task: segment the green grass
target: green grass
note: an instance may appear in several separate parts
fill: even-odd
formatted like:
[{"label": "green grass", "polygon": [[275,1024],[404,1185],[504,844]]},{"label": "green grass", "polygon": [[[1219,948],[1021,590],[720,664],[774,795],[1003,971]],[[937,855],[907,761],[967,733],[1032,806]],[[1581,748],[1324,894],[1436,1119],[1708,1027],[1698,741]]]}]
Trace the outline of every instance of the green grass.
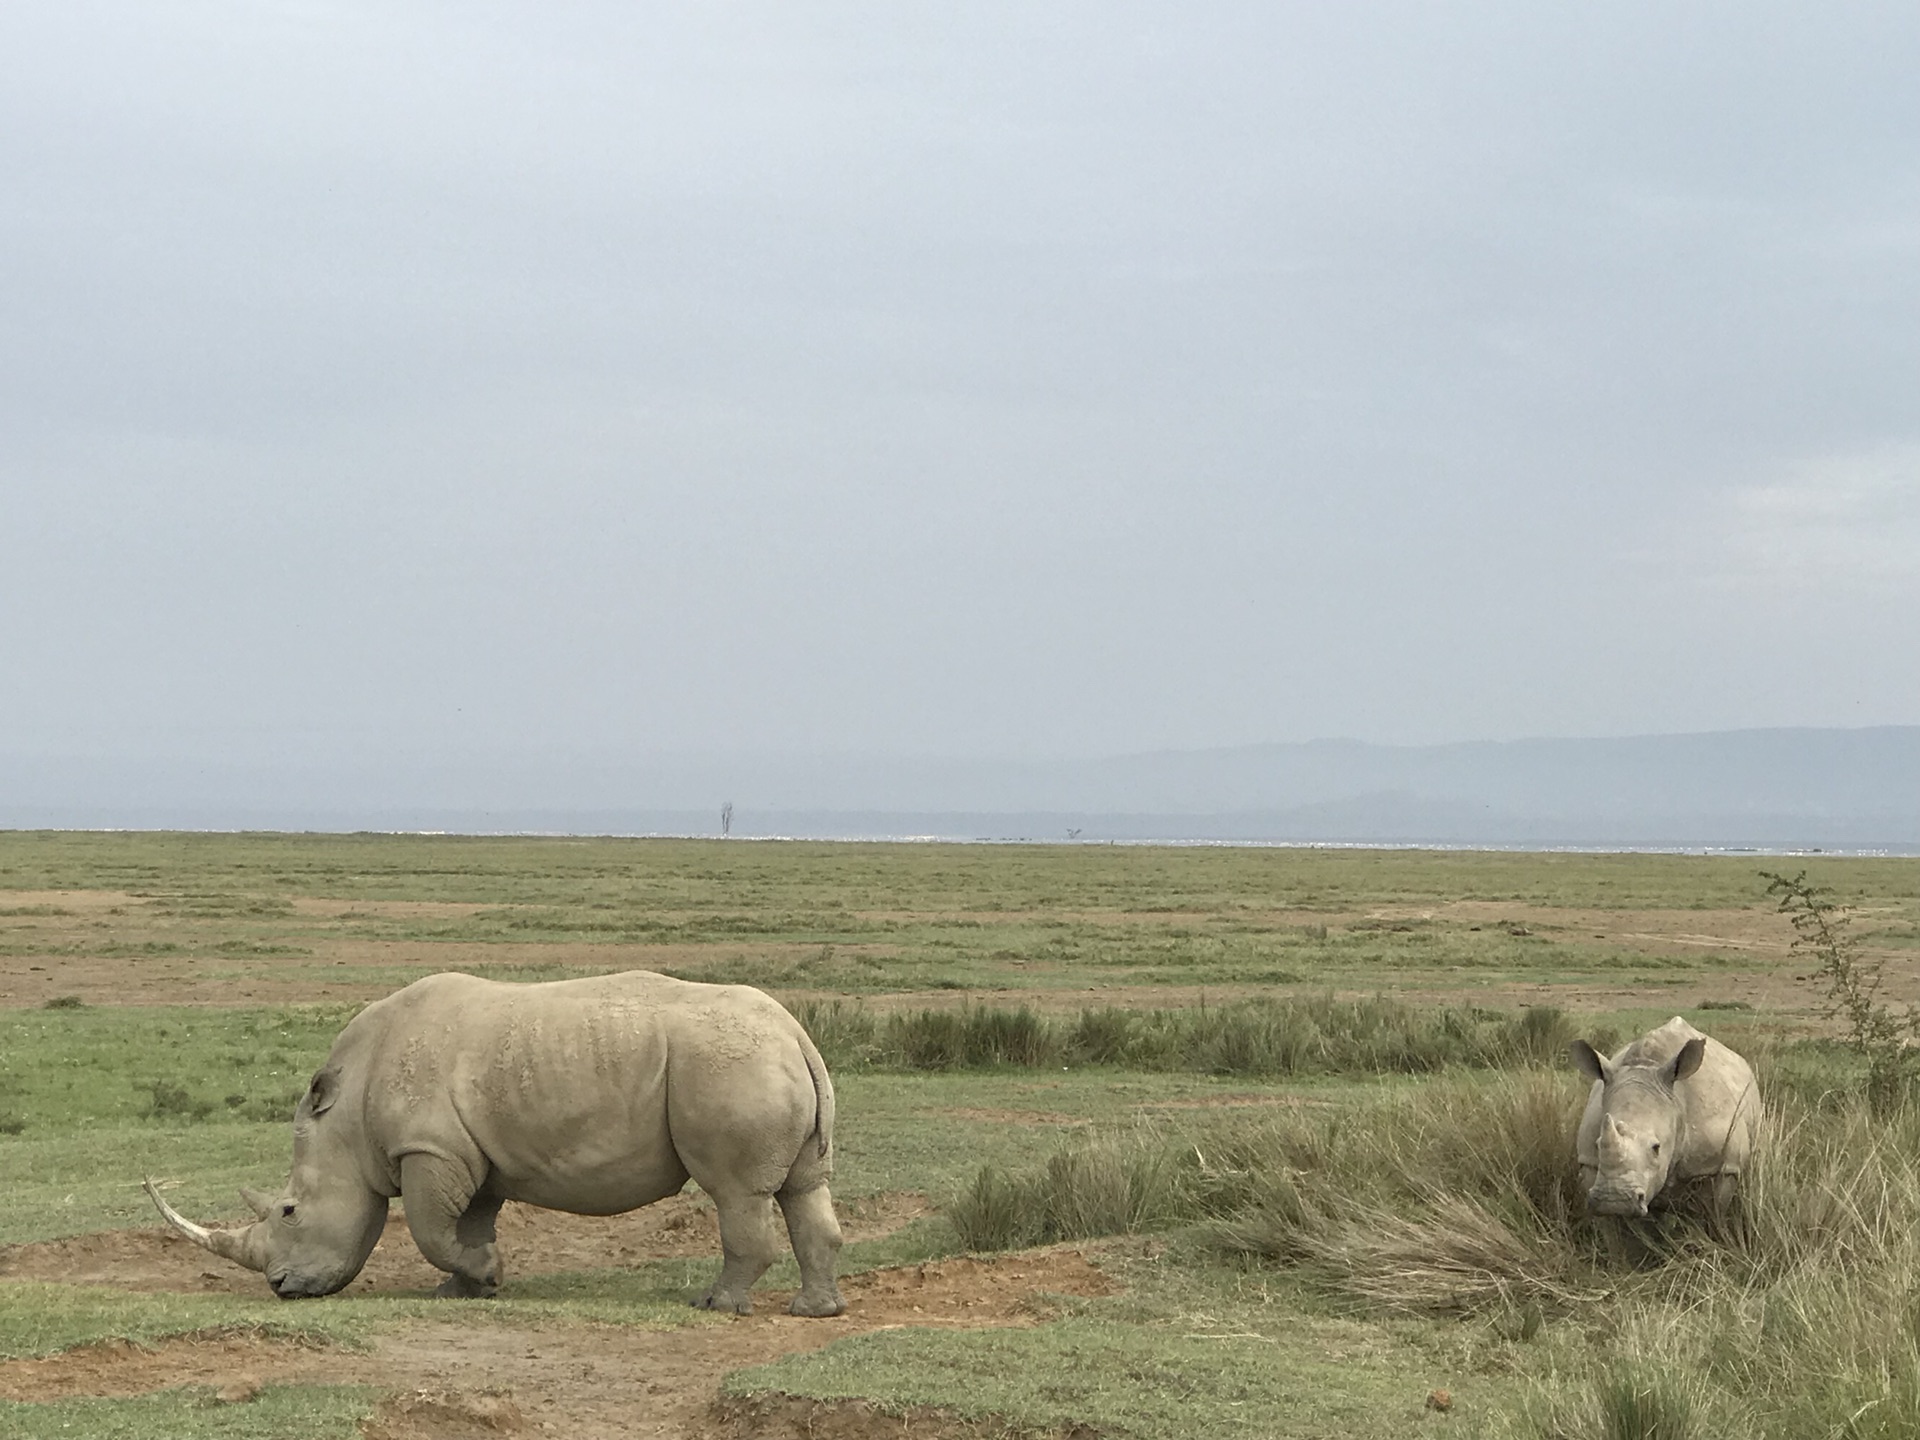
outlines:
[{"label": "green grass", "polygon": [[0,1090],[8,1109],[25,1121],[25,1134],[47,1126],[66,1130],[147,1120],[166,1122],[216,1119],[289,1120],[294,1103],[356,1006],[301,1005],[264,1010],[224,1010],[93,1006],[0,1012]]},{"label": "green grass", "polygon": [[274,1299],[263,1283],[257,1298],[121,1291],[114,1288],[0,1280],[0,1359],[44,1355],[114,1336],[146,1344],[169,1337],[212,1331],[245,1331],[352,1349],[363,1348],[376,1330],[412,1319],[446,1320],[454,1310],[468,1324],[581,1321],[657,1330],[726,1323],[687,1305],[689,1297],[711,1280],[713,1265],[706,1262],[658,1261],[587,1276],[549,1275],[509,1281],[498,1300],[465,1304],[435,1299],[426,1291],[400,1295],[330,1297],[324,1302],[289,1303]]},{"label": "green grass", "polygon": [[[840,1196],[923,1190],[947,1208],[887,1239],[848,1247],[845,1268],[908,1263],[979,1247],[1092,1235],[1122,1294],[1057,1304],[1037,1327],[1014,1331],[884,1330],[733,1377],[742,1405],[784,1394],[946,1410],[1018,1432],[1362,1437],[1432,1433],[1553,1440],[1685,1440],[1695,1435],[1892,1437],[1920,1432],[1920,1117],[1876,1127],[1857,1110],[1857,1062],[1834,1046],[1794,1039],[1806,1017],[1757,1010],[1741,976],[1789,972],[1785,956],[1671,945],[1575,923],[1568,912],[1739,910],[1770,919],[1754,862],[1733,858],[1016,846],[868,846],[433,837],[0,834],[0,977],[32,974],[32,1002],[0,1013],[0,1244],[152,1222],[140,1175],[177,1179],[176,1204],[207,1221],[239,1216],[235,1187],[285,1174],[292,1100],[359,999],[443,968],[529,981],[636,966],[772,986],[811,1019],[836,1067]],[[1692,1006],[1705,1027],[1753,1057],[1782,1120],[1737,1223],[1683,1216],[1613,1254],[1570,1200],[1566,1146],[1580,1085],[1555,1059],[1570,1033],[1622,1035]],[[286,1328],[337,1346],[449,1312],[423,1296],[336,1297],[312,1304],[0,1283],[0,1354],[33,1354],[115,1334],[144,1340],[226,1326]],[[268,1392],[249,1406],[217,1407],[204,1392],[0,1410],[0,1435],[349,1435],[369,1400],[356,1391]],[[711,1257],[510,1280],[500,1300],[461,1311],[476,1323],[709,1325],[683,1301],[712,1277]],[[1810,878],[1871,909],[1860,933],[1897,952],[1920,933],[1920,862],[1814,859]],[[60,970],[82,957],[111,958],[130,975],[210,982],[222,1008],[131,1009]],[[1548,1002],[1582,984],[1626,995],[1620,1011],[1559,1016]],[[1543,987],[1532,1013],[1474,995],[1513,980]],[[1465,899],[1530,908],[1520,921],[1476,921],[1446,906]],[[266,1004],[276,984],[338,1004]],[[1105,1004],[1115,985],[1176,1005]],[[1422,1408],[1436,1386],[1455,1397],[1446,1416]]]},{"label": "green grass", "polygon": [[[1096,985],[1374,988],[1440,981],[1452,987],[1615,979],[1627,968],[1644,984],[1709,982],[1722,967],[1750,964],[1750,953],[1610,941],[1551,913],[1519,926],[1449,918],[1439,906],[1472,900],[1538,907],[1765,910],[1749,860],[1730,858],[1073,846],[938,846],[455,837],[11,833],[0,834],[0,891],[103,891],[114,905],[0,904],[0,957],[109,956],[256,981],[393,986],[440,968],[476,968],[524,979],[636,966],[778,989],[861,994],[1009,987],[1043,993]],[[1898,946],[1920,929],[1913,860],[1809,860],[1812,879],[1873,907],[1873,933]]]},{"label": "green grass", "polygon": [[1617,1225],[1584,1219],[1567,1142],[1582,1087],[1567,1076],[1457,1077],[1364,1099],[1342,1112],[1221,1121],[1172,1133],[1160,1128],[1083,1138],[1024,1174],[986,1169],[948,1211],[963,1241],[979,1249],[1108,1234],[1174,1233],[1198,1269],[1228,1261],[1271,1272],[1341,1313],[1391,1326],[1445,1320],[1508,1347],[1504,1363],[1532,1382],[1529,1406],[1505,1413],[1509,1431],[1573,1440],[1665,1439],[1722,1432],[1785,1440],[1811,1435],[1886,1436],[1920,1434],[1920,1341],[1911,1302],[1920,1285],[1920,1106],[1877,1121],[1858,1094],[1836,1104],[1827,1090],[1812,1104],[1790,1083],[1776,1088],[1762,1147],[1730,1211],[1692,1199],[1652,1222]]},{"label": "green grass", "polygon": [[173,1128],[144,1124],[64,1130],[45,1124],[16,1137],[0,1137],[0,1244],[19,1243],[99,1230],[158,1224],[158,1218],[139,1186],[144,1174],[181,1182],[168,1197],[205,1221],[238,1218],[244,1213],[236,1193],[240,1185],[270,1186],[287,1175],[291,1152],[291,1125],[222,1123]]},{"label": "green grass", "polygon": [[[1055,1299],[1052,1322],[1031,1330],[934,1330],[888,1329],[732,1375],[725,1390],[739,1405],[783,1395],[835,1400],[879,1395],[895,1414],[920,1407],[990,1422],[982,1433],[1061,1434],[1081,1423],[1103,1434],[1149,1436],[1391,1437],[1428,1434],[1477,1434],[1490,1416],[1519,1407],[1527,1386],[1516,1364],[1531,1348],[1515,1341],[1477,1337],[1465,1344],[1450,1328],[1427,1323],[1376,1324],[1333,1313],[1282,1278],[1211,1267],[1190,1247],[1157,1245],[1105,1251],[1101,1264],[1121,1287],[1116,1295],[1093,1300]],[[1426,1395],[1440,1387],[1451,1391],[1455,1406],[1445,1417],[1425,1409]]]},{"label": "green grass", "polygon": [[1424,1410],[1423,1376],[1408,1373],[1407,1356],[1390,1352],[1338,1358],[1277,1337],[1167,1333],[1093,1318],[1069,1318],[1037,1330],[891,1330],[841,1341],[822,1351],[734,1374],[726,1385],[734,1397],[774,1392],[832,1400],[882,1394],[888,1408],[932,1407],[961,1417],[1007,1419],[1032,1430],[1083,1424],[1102,1434],[1274,1437],[1380,1437],[1451,1433],[1473,1413],[1471,1404],[1446,1419]]},{"label": "green grass", "polygon": [[0,1440],[237,1440],[348,1440],[361,1434],[360,1421],[373,1411],[377,1397],[362,1387],[267,1386],[249,1403],[221,1405],[207,1387],[190,1387],[125,1399],[73,1399],[42,1403],[0,1402]]},{"label": "green grass", "polygon": [[357,1347],[365,1343],[370,1321],[367,1301],[297,1307],[276,1300],[264,1289],[256,1302],[231,1297],[132,1292],[104,1287],[0,1281],[0,1359],[49,1354],[112,1336],[143,1344],[174,1336],[209,1330],[244,1330],[319,1343]]}]

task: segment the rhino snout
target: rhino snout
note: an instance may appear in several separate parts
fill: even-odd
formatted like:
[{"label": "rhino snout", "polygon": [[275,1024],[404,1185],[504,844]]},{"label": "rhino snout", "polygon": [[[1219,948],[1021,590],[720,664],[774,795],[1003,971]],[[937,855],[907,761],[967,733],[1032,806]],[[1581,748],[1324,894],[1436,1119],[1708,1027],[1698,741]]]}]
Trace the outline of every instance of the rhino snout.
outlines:
[{"label": "rhino snout", "polygon": [[1605,1187],[1596,1186],[1589,1193],[1586,1206],[1591,1214],[1644,1217],[1648,1212],[1648,1197],[1645,1188],[1637,1186]]},{"label": "rhino snout", "polygon": [[321,1297],[333,1293],[342,1286],[329,1284],[284,1273],[277,1275],[268,1275],[268,1282],[277,1298],[287,1300]]}]

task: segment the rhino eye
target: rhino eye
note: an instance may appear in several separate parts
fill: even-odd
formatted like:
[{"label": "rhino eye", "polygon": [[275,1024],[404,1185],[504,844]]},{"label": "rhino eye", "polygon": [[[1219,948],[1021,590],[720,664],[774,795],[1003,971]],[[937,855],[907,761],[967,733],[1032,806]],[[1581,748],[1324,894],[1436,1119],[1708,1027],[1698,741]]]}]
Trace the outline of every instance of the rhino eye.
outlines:
[{"label": "rhino eye", "polygon": [[282,1204],[280,1208],[280,1213],[283,1218],[292,1218],[296,1211],[296,1207],[295,1203],[289,1201]]}]

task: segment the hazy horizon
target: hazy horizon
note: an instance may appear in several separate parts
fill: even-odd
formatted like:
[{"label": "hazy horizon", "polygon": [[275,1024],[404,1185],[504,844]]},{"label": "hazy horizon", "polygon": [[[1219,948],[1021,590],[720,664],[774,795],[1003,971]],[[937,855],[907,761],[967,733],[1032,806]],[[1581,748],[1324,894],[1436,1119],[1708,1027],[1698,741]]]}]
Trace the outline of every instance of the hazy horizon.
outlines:
[{"label": "hazy horizon", "polygon": [[1920,849],[1920,726],[1862,729],[1790,729],[1588,740],[1538,740],[1405,748],[1340,741],[1047,761],[818,755],[596,756],[348,762],[315,757],[271,766],[219,761],[95,761],[0,756],[0,827],[714,834],[724,805],[738,836],[1156,839],[1521,846]]}]

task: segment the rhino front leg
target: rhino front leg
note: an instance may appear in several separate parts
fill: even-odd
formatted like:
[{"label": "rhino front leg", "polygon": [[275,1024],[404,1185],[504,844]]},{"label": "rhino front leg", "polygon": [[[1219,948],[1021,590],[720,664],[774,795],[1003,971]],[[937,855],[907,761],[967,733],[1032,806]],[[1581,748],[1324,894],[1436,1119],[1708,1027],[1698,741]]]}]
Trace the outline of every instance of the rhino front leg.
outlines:
[{"label": "rhino front leg", "polygon": [[840,1315],[846,1307],[837,1287],[836,1268],[842,1237],[827,1186],[821,1185],[796,1195],[783,1191],[777,1196],[801,1275],[801,1288],[789,1305],[790,1314],[817,1317]]},{"label": "rhino front leg", "polygon": [[466,1166],[437,1157],[418,1153],[404,1156],[401,1166],[402,1197],[409,1229],[424,1258],[449,1275],[434,1292],[441,1297],[470,1298],[492,1296],[500,1285],[500,1268],[494,1223],[502,1202],[476,1187]]},{"label": "rhino front leg", "polygon": [[723,1268],[713,1285],[692,1303],[698,1308],[725,1311],[746,1315],[753,1313],[749,1290],[778,1257],[778,1240],[774,1217],[774,1199],[769,1193],[731,1193],[713,1194],[722,1240]]}]

